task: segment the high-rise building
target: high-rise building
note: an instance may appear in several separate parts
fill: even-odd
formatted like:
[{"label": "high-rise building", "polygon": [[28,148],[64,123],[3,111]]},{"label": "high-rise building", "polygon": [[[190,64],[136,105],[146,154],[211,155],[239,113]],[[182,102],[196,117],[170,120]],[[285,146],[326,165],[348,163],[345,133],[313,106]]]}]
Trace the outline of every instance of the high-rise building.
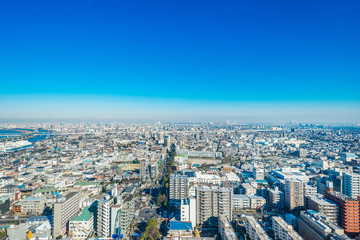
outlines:
[{"label": "high-rise building", "polygon": [[53,208],[53,237],[55,238],[66,233],[66,228],[67,224],[72,217],[76,216],[79,210],[79,193],[77,192],[70,192],[65,195],[58,195],[55,201]]},{"label": "high-rise building", "polygon": [[306,209],[313,210],[324,215],[331,221],[335,223],[337,223],[338,217],[338,207],[335,203],[330,200],[314,195],[310,196],[306,196],[305,199],[305,205]]},{"label": "high-rise building", "polygon": [[104,197],[98,202],[97,217],[97,235],[100,237],[106,237],[110,236],[111,230],[110,226],[111,220],[111,208],[114,204],[114,199],[108,195]]},{"label": "high-rise building", "polygon": [[175,202],[179,202],[180,204],[180,201],[187,198],[188,196],[188,176],[186,175],[176,174],[172,174],[170,175],[169,184],[169,198],[170,204],[174,204]]},{"label": "high-rise building", "polygon": [[227,217],[231,222],[232,218],[232,189],[226,188],[213,187],[203,186],[198,187],[196,192],[197,218],[197,224],[202,224],[206,223],[210,225],[214,225],[217,223],[212,219],[222,216]]},{"label": "high-rise building", "polygon": [[286,207],[288,210],[292,210],[296,208],[302,208],[304,205],[304,185],[302,181],[294,179],[290,179],[285,181],[285,203]]},{"label": "high-rise building", "polygon": [[336,224],[331,221],[321,214],[317,212],[312,210],[301,212],[298,225],[298,230],[300,235],[306,240],[318,240],[337,239],[341,238],[342,239],[349,239],[344,234],[344,230]]},{"label": "high-rise building", "polygon": [[275,238],[275,239],[284,240],[302,240],[303,238],[296,232],[292,226],[286,223],[284,219],[278,216],[273,216],[272,219],[272,228],[274,232]]},{"label": "high-rise building", "polygon": [[166,137],[165,135],[164,142],[165,147],[166,147],[170,148],[171,146],[171,137],[167,135]]},{"label": "high-rise building", "polygon": [[360,196],[360,174],[348,173],[343,173],[342,184],[342,193],[350,197],[353,197]]},{"label": "high-rise building", "polygon": [[130,224],[133,219],[135,215],[135,208],[133,195],[128,195],[130,196],[124,196],[124,198],[120,200],[121,201],[117,204],[112,206],[111,211],[111,235],[114,234],[120,235],[121,234],[126,234],[129,228]]},{"label": "high-rise building", "polygon": [[270,240],[270,238],[266,233],[265,231],[255,219],[253,216],[245,216],[245,223],[246,233],[249,237],[249,239],[254,240]]},{"label": "high-rise building", "polygon": [[324,196],[328,199],[337,204],[339,208],[339,213],[338,218],[339,226],[343,228],[348,236],[357,236],[360,232],[360,196],[358,199],[352,198],[346,195],[342,194],[338,192],[331,192],[331,189],[326,190]]},{"label": "high-rise building", "polygon": [[156,161],[152,161],[143,159],[141,160],[140,161],[140,175],[144,178],[148,178],[155,179],[157,176],[157,165]]}]

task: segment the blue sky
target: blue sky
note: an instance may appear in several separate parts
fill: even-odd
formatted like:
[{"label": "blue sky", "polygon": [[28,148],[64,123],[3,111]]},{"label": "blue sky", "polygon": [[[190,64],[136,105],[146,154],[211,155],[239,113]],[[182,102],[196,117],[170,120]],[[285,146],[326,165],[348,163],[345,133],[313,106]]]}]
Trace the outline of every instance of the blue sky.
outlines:
[{"label": "blue sky", "polygon": [[0,4],[0,119],[98,119],[101,115],[104,119],[195,120],[219,120],[230,119],[248,121],[337,121],[360,122],[360,28],[359,1],[259,1],[200,1],[74,0],[2,0]]}]

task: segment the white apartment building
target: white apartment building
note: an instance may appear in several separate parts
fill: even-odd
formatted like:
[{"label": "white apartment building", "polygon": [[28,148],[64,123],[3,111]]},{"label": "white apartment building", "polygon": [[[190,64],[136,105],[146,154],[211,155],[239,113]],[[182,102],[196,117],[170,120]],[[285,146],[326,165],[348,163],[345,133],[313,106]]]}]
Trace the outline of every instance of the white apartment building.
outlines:
[{"label": "white apartment building", "polygon": [[250,208],[250,198],[246,195],[238,194],[234,194],[233,197],[233,207],[235,211],[246,208]]},{"label": "white apartment building", "polygon": [[169,184],[169,198],[170,202],[179,201],[188,197],[188,176],[184,175],[176,174],[172,174],[170,175]]},{"label": "white apartment building", "polygon": [[180,210],[181,221],[189,221],[192,223],[193,229],[197,224],[197,218],[196,214],[197,212],[196,203],[196,199],[193,197],[189,197],[189,198],[182,200]]},{"label": "white apartment building", "polygon": [[324,215],[331,221],[335,223],[337,223],[338,217],[338,205],[331,201],[325,198],[320,197],[315,195],[311,196],[307,196],[305,199],[305,203],[306,209],[313,210]]},{"label": "white apartment building", "polygon": [[110,234],[110,212],[111,208],[114,204],[114,199],[107,195],[100,200],[98,204],[97,217],[97,235],[100,237],[108,237]]}]

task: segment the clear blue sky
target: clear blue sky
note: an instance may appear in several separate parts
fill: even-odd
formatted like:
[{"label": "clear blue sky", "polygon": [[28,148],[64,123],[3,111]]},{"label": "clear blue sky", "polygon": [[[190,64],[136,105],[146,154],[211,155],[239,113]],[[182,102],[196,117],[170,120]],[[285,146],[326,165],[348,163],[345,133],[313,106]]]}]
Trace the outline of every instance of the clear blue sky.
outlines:
[{"label": "clear blue sky", "polygon": [[[153,119],[177,119],[176,111],[185,119],[202,110],[197,119],[246,118],[250,121],[254,111],[264,112],[263,117],[252,119],[267,121],[269,106],[278,118],[321,121],[327,120],[360,122],[360,0],[342,1],[293,1],[285,0],[217,1],[201,0],[183,1],[90,0],[1,0],[0,8],[0,118],[97,118],[104,108],[110,113],[103,118],[145,118],[150,114],[142,107],[149,103]],[[348,115],[345,120],[336,118],[345,107]],[[44,113],[55,106],[64,112],[48,114]],[[324,111],[322,118],[310,117],[319,113],[319,109]],[[289,115],[289,108],[303,116]],[[80,114],[77,108],[90,109]],[[178,109],[167,115],[173,107]]]}]

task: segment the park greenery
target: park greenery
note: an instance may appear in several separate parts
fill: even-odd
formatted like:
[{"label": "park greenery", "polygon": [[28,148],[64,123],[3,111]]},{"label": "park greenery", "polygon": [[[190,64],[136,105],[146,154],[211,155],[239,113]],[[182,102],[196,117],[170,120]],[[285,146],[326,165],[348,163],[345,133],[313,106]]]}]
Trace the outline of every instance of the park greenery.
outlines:
[{"label": "park greenery", "polygon": [[141,240],[156,240],[161,239],[161,234],[160,234],[157,222],[155,218],[152,218],[148,220],[145,230],[141,238]]},{"label": "park greenery", "polygon": [[169,182],[170,174],[174,173],[173,166],[174,168],[174,159],[176,154],[174,149],[173,148],[169,155],[168,163],[166,168],[166,172],[163,183],[163,186],[159,195],[157,199],[157,204],[161,205],[166,208],[168,205],[168,200],[167,193],[169,186]]}]

